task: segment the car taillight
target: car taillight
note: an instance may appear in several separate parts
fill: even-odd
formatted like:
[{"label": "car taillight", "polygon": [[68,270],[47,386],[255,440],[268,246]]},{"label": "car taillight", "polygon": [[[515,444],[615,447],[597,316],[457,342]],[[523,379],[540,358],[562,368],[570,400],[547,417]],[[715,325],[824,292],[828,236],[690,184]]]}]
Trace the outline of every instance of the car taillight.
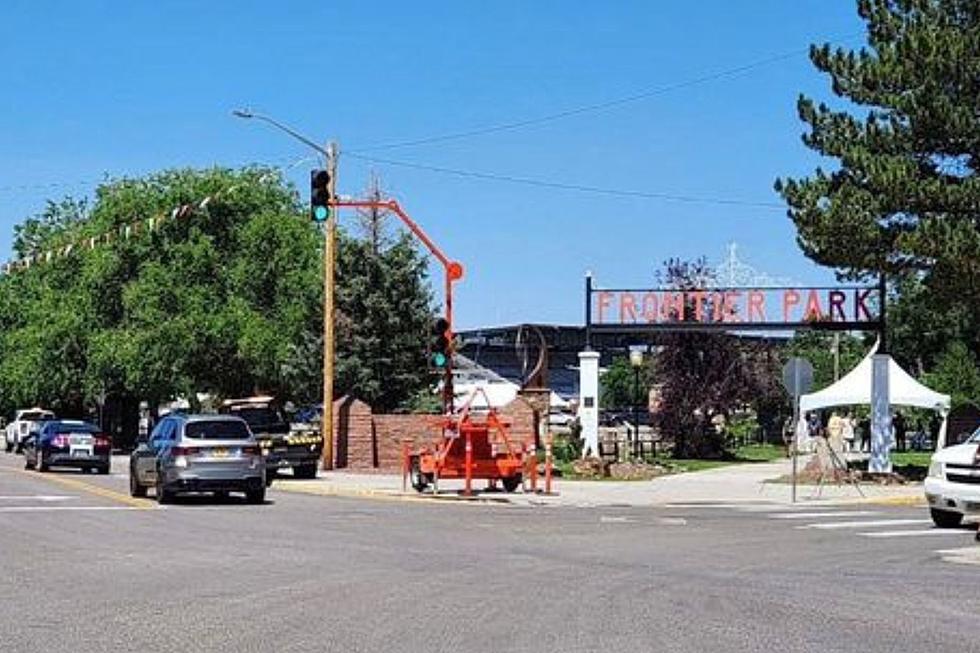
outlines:
[{"label": "car taillight", "polygon": [[259,446],[255,445],[248,445],[250,446],[245,446],[241,448],[242,454],[245,455],[260,455],[260,450]]},{"label": "car taillight", "polygon": [[69,435],[63,434],[57,434],[51,441],[51,446],[58,448],[61,448],[69,446]]},{"label": "car taillight", "polygon": [[188,447],[175,446],[170,449],[172,455],[177,456],[186,456],[191,454],[192,450]]},{"label": "car taillight", "polygon": [[107,447],[111,447],[111,439],[101,435],[94,438],[94,446],[100,448]]}]

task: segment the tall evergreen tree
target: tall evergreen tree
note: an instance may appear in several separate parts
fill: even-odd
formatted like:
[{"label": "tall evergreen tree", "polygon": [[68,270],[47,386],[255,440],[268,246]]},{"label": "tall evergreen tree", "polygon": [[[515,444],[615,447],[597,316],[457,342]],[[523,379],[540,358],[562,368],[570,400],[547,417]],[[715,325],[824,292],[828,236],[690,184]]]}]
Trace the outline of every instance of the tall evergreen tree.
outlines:
[{"label": "tall evergreen tree", "polygon": [[798,228],[798,242],[807,256],[852,278],[883,272],[915,275],[932,291],[975,311],[980,304],[980,134],[980,3],[975,0],[858,0],[858,14],[866,21],[868,45],[855,52],[826,45],[811,47],[811,60],[817,69],[829,75],[834,93],[848,102],[832,106],[801,96],[797,104],[800,117],[809,127],[802,140],[809,148],[835,161],[830,170],[819,168],[807,178],[777,180],[776,187],[788,203],[789,215]]}]

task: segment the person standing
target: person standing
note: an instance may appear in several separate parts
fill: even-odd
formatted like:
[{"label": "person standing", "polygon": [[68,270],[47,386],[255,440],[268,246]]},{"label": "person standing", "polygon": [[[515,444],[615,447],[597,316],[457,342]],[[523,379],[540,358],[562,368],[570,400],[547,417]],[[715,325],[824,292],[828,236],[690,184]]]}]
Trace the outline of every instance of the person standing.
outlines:
[{"label": "person standing", "polygon": [[838,453],[843,450],[843,420],[837,411],[833,411],[828,421],[827,432],[828,444],[833,452]]},{"label": "person standing", "polygon": [[855,441],[855,421],[850,412],[846,412],[842,420],[842,438],[844,445],[844,451],[849,452],[854,451]]}]

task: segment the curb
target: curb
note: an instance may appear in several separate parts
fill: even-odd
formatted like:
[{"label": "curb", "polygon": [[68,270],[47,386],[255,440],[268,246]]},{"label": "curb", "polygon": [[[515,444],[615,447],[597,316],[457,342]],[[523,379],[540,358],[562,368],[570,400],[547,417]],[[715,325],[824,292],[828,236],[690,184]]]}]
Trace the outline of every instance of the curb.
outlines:
[{"label": "curb", "polygon": [[478,504],[515,505],[513,500],[503,497],[492,497],[478,496],[467,497],[456,494],[442,494],[438,495],[424,494],[410,494],[387,490],[363,489],[354,489],[322,483],[303,485],[292,482],[287,484],[275,484],[272,489],[288,493],[367,499],[383,501],[410,503],[447,504]]}]

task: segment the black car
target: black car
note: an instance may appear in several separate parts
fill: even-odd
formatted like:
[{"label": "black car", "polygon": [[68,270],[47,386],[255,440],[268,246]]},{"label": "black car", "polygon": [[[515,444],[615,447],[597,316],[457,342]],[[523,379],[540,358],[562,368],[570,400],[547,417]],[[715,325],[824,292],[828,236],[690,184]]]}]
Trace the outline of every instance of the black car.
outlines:
[{"label": "black car", "polygon": [[239,417],[245,420],[258,442],[266,461],[267,479],[269,483],[277,471],[291,468],[294,476],[301,479],[312,479],[316,477],[323,446],[323,440],[319,433],[312,432],[300,433],[292,432],[290,424],[282,409],[272,397],[260,396],[242,399],[226,400],[219,409],[220,413]]},{"label": "black car", "polygon": [[22,444],[26,468],[44,472],[48,471],[50,467],[70,467],[95,470],[102,475],[110,473],[111,457],[111,439],[102,433],[98,427],[82,421],[68,420],[53,420],[44,423],[39,430],[29,434]]}]

